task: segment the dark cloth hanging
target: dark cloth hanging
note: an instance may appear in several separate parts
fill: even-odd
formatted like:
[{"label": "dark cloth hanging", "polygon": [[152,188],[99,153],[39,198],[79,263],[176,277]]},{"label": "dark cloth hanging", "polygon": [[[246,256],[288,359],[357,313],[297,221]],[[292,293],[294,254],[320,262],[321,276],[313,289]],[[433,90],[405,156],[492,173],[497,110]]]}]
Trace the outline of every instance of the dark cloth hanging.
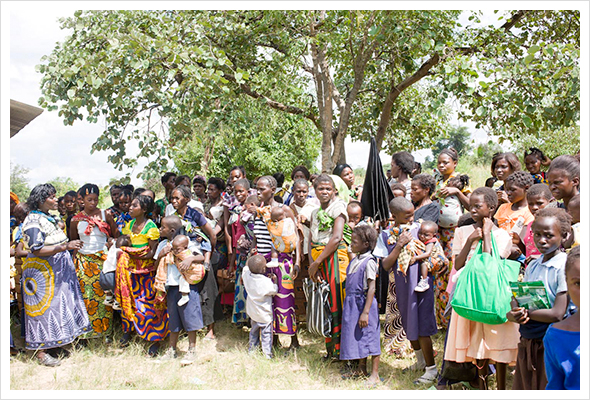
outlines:
[{"label": "dark cloth hanging", "polygon": [[386,220],[389,216],[389,209],[388,205],[390,200],[393,199],[393,194],[383,171],[382,165],[377,148],[375,138],[372,137],[369,157],[363,189],[363,194],[361,199],[362,209],[364,216],[373,218],[373,220]]}]

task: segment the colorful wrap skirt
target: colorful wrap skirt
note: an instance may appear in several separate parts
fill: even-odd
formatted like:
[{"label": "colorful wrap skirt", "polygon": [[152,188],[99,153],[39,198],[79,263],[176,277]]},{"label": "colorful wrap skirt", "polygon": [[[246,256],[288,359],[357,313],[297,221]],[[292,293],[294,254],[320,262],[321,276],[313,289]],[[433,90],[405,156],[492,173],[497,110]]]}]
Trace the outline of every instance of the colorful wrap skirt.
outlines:
[{"label": "colorful wrap skirt", "polygon": [[[273,334],[295,335],[297,328],[295,313],[295,300],[294,283],[290,276],[293,266],[293,261],[290,255],[285,253],[278,253],[279,266],[273,267],[267,267],[267,276],[272,274],[276,275],[277,279],[278,292],[273,298],[272,309],[273,307]],[[268,263],[271,259],[271,253],[269,253],[264,256]]]},{"label": "colorful wrap skirt", "polygon": [[105,335],[110,336],[113,330],[112,324],[113,316],[113,311],[112,307],[104,305],[105,294],[99,283],[99,279],[103,264],[107,256],[103,251],[95,254],[82,254],[78,252],[75,257],[74,261],[79,282],[86,308],[92,328],[92,330],[83,336],[84,339],[95,338]]},{"label": "colorful wrap skirt", "polygon": [[43,257],[36,257],[31,254],[24,260],[22,276],[22,288],[24,308],[25,347],[30,350],[60,347],[70,343],[80,335],[90,331],[91,327],[73,262],[69,251],[63,251],[47,258]]},{"label": "colorful wrap skirt", "polygon": [[[331,337],[325,339],[326,347],[329,356],[339,357],[340,353],[340,342],[342,319],[342,312],[345,293],[344,282],[346,278],[346,272],[349,262],[347,247],[344,243],[341,243],[336,252],[332,254],[320,265],[319,270],[322,277],[330,286],[330,308],[332,316],[332,333]],[[326,246],[312,245],[312,259],[317,259]]]}]

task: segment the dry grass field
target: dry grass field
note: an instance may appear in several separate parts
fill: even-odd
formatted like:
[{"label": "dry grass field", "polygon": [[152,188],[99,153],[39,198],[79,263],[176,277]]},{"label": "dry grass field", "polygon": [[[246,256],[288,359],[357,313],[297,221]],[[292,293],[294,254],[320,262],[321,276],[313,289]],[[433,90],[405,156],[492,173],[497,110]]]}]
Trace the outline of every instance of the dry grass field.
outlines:
[{"label": "dry grass field", "polygon": [[[217,340],[204,340],[204,332],[198,335],[197,344],[198,360],[192,365],[181,368],[179,360],[161,361],[147,357],[145,344],[135,340],[128,348],[120,349],[116,344],[106,345],[100,340],[90,341],[86,348],[76,349],[69,347],[72,355],[62,360],[61,366],[54,368],[43,367],[35,361],[30,354],[22,354],[11,358],[10,369],[10,386],[12,390],[28,389],[51,390],[154,390],[342,390],[363,390],[367,388],[364,380],[342,380],[340,370],[343,364],[339,362],[325,363],[320,359],[325,352],[322,338],[312,336],[303,329],[299,333],[301,347],[295,352],[289,353],[283,348],[272,361],[265,359],[261,353],[251,354],[247,353],[248,328],[238,329],[227,320],[217,323]],[[399,358],[394,355],[382,354],[379,372],[384,382],[371,390],[419,390],[434,389],[433,385],[416,385],[412,383],[421,373],[401,371],[415,361],[414,356]],[[434,338],[434,346],[438,354],[436,360],[439,367],[442,361],[444,334],[440,331]],[[184,351],[188,346],[188,338],[180,336],[179,350]],[[461,384],[451,387],[458,390],[465,389]],[[18,337],[18,330],[13,329],[13,337]],[[490,377],[491,387],[495,387],[494,378]],[[122,333],[118,332],[115,337],[115,344]],[[509,376],[508,388],[512,385]]]}]

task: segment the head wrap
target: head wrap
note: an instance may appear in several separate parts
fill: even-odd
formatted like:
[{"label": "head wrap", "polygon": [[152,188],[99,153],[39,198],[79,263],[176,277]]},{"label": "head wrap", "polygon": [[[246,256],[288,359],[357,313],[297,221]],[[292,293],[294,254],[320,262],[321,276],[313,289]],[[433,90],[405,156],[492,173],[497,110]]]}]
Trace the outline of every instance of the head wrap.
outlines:
[{"label": "head wrap", "polygon": [[21,203],[20,202],[19,199],[17,195],[11,191],[10,194],[10,199],[16,203],[17,204]]}]

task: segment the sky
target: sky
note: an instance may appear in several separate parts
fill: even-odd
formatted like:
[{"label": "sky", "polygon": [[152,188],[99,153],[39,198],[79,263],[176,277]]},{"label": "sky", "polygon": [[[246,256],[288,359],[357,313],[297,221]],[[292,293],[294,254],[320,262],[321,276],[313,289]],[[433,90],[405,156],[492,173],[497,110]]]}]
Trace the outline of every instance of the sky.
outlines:
[{"label": "sky", "polygon": [[[31,187],[57,177],[70,177],[76,182],[82,184],[88,182],[105,185],[113,178],[120,178],[130,171],[133,184],[137,185],[141,182],[136,176],[147,162],[139,160],[139,165],[133,170],[118,171],[106,160],[110,153],[102,151],[90,155],[91,145],[102,132],[102,123],[91,124],[85,121],[76,121],[73,126],[65,126],[56,111],[45,111],[10,140],[10,162],[29,168],[27,176]],[[36,106],[41,93],[39,86],[41,75],[35,71],[35,66],[40,63],[41,56],[51,53],[56,43],[62,41],[68,34],[59,28],[58,18],[72,15],[77,3],[60,3],[58,7],[51,3],[10,2],[9,21],[9,65],[10,99]],[[345,141],[345,149],[348,163],[354,168],[366,167],[370,145],[365,142],[354,142],[349,137]],[[469,127],[476,142],[488,141],[487,134],[481,130],[476,130],[472,124],[460,123]],[[430,151],[413,152],[417,161],[423,161]],[[390,155],[382,151],[380,155],[384,164],[390,163]],[[138,151],[131,145],[128,151]],[[318,158],[317,166],[322,165]],[[5,46],[5,35],[2,39]]]}]

